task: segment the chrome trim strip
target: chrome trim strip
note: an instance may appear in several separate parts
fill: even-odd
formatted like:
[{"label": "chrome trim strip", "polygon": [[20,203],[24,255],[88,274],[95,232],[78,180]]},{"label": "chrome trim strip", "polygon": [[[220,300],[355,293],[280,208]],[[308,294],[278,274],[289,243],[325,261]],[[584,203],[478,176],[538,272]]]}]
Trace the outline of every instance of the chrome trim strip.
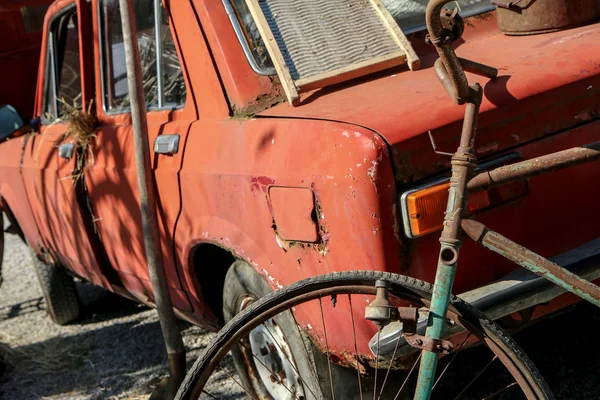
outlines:
[{"label": "chrome trim strip", "polygon": [[162,32],[162,5],[158,0],[154,0],[154,12],[155,34],[155,45],[157,81],[158,108],[162,108],[164,105],[164,91],[163,60],[162,53],[163,55]]},{"label": "chrome trim strip", "polygon": [[260,75],[267,76],[276,75],[277,73],[274,67],[262,69],[257,63],[251,50],[241,27],[234,9],[230,1],[231,0],[222,0],[222,3],[225,9],[236,35],[242,47],[244,53],[253,71]]},{"label": "chrome trim strip", "polygon": [[57,70],[55,50],[55,36],[52,30],[49,34],[48,47],[49,45],[50,67],[51,83],[52,103],[53,111],[54,115],[51,116],[53,120],[59,119],[58,112],[58,103],[57,98],[58,94],[57,79]]}]

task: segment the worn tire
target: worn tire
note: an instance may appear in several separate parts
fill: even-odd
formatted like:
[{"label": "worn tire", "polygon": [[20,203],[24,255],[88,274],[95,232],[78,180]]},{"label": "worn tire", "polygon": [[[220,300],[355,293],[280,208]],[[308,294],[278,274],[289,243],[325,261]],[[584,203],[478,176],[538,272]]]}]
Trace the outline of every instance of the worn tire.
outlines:
[{"label": "worn tire", "polygon": [[[257,300],[274,292],[265,279],[251,266],[243,261],[236,261],[229,269],[225,279],[223,294],[223,315],[226,323],[233,319],[240,311],[240,303],[244,297],[251,296]],[[286,336],[298,368],[303,377],[309,377],[311,381],[308,386],[314,388],[325,388],[329,386],[328,364],[326,356],[313,345],[311,341],[300,334],[293,319],[290,315],[278,317],[279,326]],[[333,364],[332,369],[333,382],[337,396],[349,400],[358,400],[369,397],[373,392],[372,376],[363,377],[363,395],[352,386],[344,383],[346,379],[355,377],[356,371]],[[248,368],[244,361],[244,357],[238,345],[232,351],[233,360],[243,385],[247,388],[254,388],[248,373]],[[252,393],[255,399],[268,399],[272,398],[264,391],[259,390]],[[331,400],[331,392],[323,391],[318,394],[320,399]],[[407,390],[397,399],[402,400],[409,394]],[[312,393],[306,393],[306,399],[313,399]],[[316,367],[317,372],[316,376],[311,371]]]},{"label": "worn tire", "polygon": [[4,243],[4,217],[1,209],[0,211],[0,286],[1,288],[3,282],[2,267],[3,263]]},{"label": "worn tire", "polygon": [[[253,267],[243,261],[237,261],[232,264],[226,275],[223,293],[223,311],[225,322],[228,322],[241,312],[240,303],[246,298],[251,297],[257,300],[272,293],[272,289],[263,277],[258,274]],[[305,377],[310,377],[312,387],[319,387],[316,376],[311,373],[310,363],[314,363],[313,354],[308,354],[306,345],[302,343],[303,339],[296,329],[294,320],[291,316],[285,315],[278,320],[292,350],[293,355],[298,368]],[[270,398],[265,388],[260,386],[252,384],[243,352],[239,345],[232,349],[233,361],[243,385],[254,390],[253,396],[257,399],[266,399]]]},{"label": "worn tire", "polygon": [[31,251],[34,267],[37,275],[45,302],[47,312],[54,322],[60,325],[65,325],[77,319],[81,313],[81,307],[79,298],[73,277],[67,273],[64,269],[56,265],[47,265],[40,260],[32,249]]}]

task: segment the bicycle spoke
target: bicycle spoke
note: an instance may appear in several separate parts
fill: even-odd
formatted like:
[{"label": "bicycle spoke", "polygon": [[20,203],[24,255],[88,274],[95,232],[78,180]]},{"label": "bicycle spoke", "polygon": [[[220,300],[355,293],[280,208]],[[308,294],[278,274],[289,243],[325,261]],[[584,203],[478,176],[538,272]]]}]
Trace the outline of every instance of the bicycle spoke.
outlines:
[{"label": "bicycle spoke", "polygon": [[398,336],[398,339],[395,346],[386,374],[377,400],[380,400],[391,369],[391,367],[395,358],[396,353],[399,346],[399,344],[401,336]]},{"label": "bicycle spoke", "polygon": [[517,385],[517,382],[513,382],[502,389],[498,391],[493,393],[489,396],[481,400],[488,400],[505,391]]},{"label": "bicycle spoke", "polygon": [[232,374],[224,368],[222,367],[218,368],[222,370],[223,370],[234,383],[241,387],[248,396],[252,397],[252,399],[257,400],[255,396],[236,379],[232,376]]},{"label": "bicycle spoke", "polygon": [[269,334],[279,349],[284,355],[288,360],[291,366],[298,375],[302,380],[302,384],[308,389],[315,398],[315,399],[318,398],[315,393],[310,387],[307,383],[307,382],[296,367],[295,364],[288,354],[288,351],[284,351],[283,349],[266,324],[263,324]]},{"label": "bicycle spoke", "polygon": [[202,390],[202,393],[205,394],[214,399],[217,399],[218,400],[218,398],[205,390]]},{"label": "bicycle spoke", "polygon": [[355,354],[356,367],[359,387],[360,399],[363,400],[362,386],[361,381],[359,363],[358,351],[357,344],[355,324],[354,320],[352,303],[351,296],[349,293],[348,296],[350,307],[350,312],[352,323],[354,340]]},{"label": "bicycle spoke", "polygon": [[380,341],[380,337],[381,329],[379,329],[377,335],[377,340],[376,357],[375,372],[374,385],[373,396],[373,400],[376,400],[377,387],[378,369],[378,365]]},{"label": "bicycle spoke", "polygon": [[465,387],[454,399],[454,400],[458,400],[470,387],[489,367],[497,358],[497,356],[494,356],[490,362],[476,375],[474,379],[469,382]]},{"label": "bicycle spoke", "polygon": [[422,352],[421,352],[415,361],[404,381],[393,400],[397,400],[397,399],[401,393],[407,383],[408,382],[411,375],[418,364],[421,358],[422,354]]},{"label": "bicycle spoke", "polygon": [[448,362],[440,375],[436,381],[433,386],[432,391],[433,392],[445,373],[456,358],[458,354],[458,353],[463,347],[472,334],[470,331],[469,333],[466,337],[462,343],[459,348],[455,349],[453,354]]},{"label": "bicycle spoke", "polygon": [[[312,353],[309,350],[305,342],[304,334],[302,332],[299,325],[293,312],[290,311],[290,315],[291,314],[295,324],[304,349],[306,354],[307,354],[310,358]],[[314,362],[309,363],[312,367],[311,371],[314,379],[315,379],[315,383],[319,381],[318,377],[318,373],[316,369],[316,366]],[[314,397],[318,399],[318,395]]]},{"label": "bicycle spoke", "polygon": [[[289,286],[266,297],[257,304],[252,314],[242,314],[230,322],[229,328],[221,332],[198,361],[193,370],[194,374],[187,377],[189,383],[184,394],[198,393],[207,400],[240,395],[255,400],[264,393],[279,399],[345,398],[382,400],[387,399],[399,400],[409,394],[419,372],[424,352],[403,346],[402,336],[389,344],[391,358],[381,358],[383,332],[379,331],[373,335],[372,327],[356,313],[366,305],[356,303],[365,296],[375,296],[377,275],[352,271],[315,279]],[[528,368],[527,359],[522,353],[514,353],[511,338],[499,334],[492,322],[481,323],[481,316],[460,301],[456,301],[449,310],[447,318],[466,330],[456,345],[456,351],[442,361],[430,383],[435,396],[459,400],[470,398],[495,400],[517,394],[516,387],[526,395],[551,394],[534,368]],[[400,276],[381,275],[400,287],[393,294],[392,304],[405,303],[422,308],[432,298],[427,286]],[[458,356],[457,352],[466,348],[478,338],[487,335],[492,339],[480,342],[494,354],[488,355],[472,351],[474,357],[479,360],[465,371],[459,364],[467,363],[471,353]],[[356,371],[345,370],[338,380],[336,355],[340,352],[349,367],[354,367]],[[363,342],[371,337],[377,341],[370,352]],[[504,367],[513,379],[495,373],[497,367]],[[255,389],[256,378],[267,386]],[[363,358],[370,354],[370,367],[363,363]],[[299,317],[308,317],[314,328]],[[333,308],[324,301],[331,297]],[[365,378],[365,367],[369,374],[367,386]],[[342,300],[342,296],[348,296],[348,303]],[[315,312],[321,312],[320,321]],[[400,365],[404,371],[395,371]],[[462,375],[464,379],[452,380]],[[297,327],[287,326],[295,322]],[[288,331],[279,331],[286,326]],[[324,388],[328,383],[331,389]]]},{"label": "bicycle spoke", "polygon": [[330,359],[329,354],[329,349],[326,329],[324,316],[322,303],[322,299],[320,298],[319,297],[319,302],[322,319],[323,328],[326,345],[326,353],[328,365],[329,374],[331,391],[332,395],[332,399],[335,400],[335,396],[333,384],[332,371]]}]

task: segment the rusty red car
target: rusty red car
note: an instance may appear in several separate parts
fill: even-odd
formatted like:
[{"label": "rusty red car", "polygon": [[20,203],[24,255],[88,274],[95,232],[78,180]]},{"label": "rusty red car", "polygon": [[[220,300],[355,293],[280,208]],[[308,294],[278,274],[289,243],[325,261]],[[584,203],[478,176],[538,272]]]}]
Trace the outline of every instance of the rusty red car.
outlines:
[{"label": "rusty red car", "polygon": [[[178,317],[215,331],[258,297],[301,279],[329,272],[362,269],[393,272],[433,282],[439,246],[437,233],[442,227],[451,159],[444,154],[455,150],[464,112],[443,93],[432,67],[438,55],[425,43],[424,14],[426,2],[384,1],[420,57],[420,69],[399,65],[359,74],[344,81],[300,93],[298,102],[287,102],[284,87],[244,1],[233,0],[135,1],[136,34],[141,58],[153,184],[159,222],[160,244],[171,301]],[[16,128],[0,137],[0,206],[14,229],[31,247],[50,317],[62,325],[77,319],[81,312],[73,278],[87,281],[120,295],[153,306],[154,294],[145,256],[123,40],[118,0],[56,0],[49,8],[43,25],[39,68],[26,74],[38,84],[16,108],[25,116],[38,118],[28,133]],[[600,140],[600,26],[597,12],[585,21],[533,34],[513,36],[499,32],[496,12],[488,1],[460,2],[466,21],[464,36],[456,43],[462,56],[499,67],[498,79],[484,81],[476,156],[489,168]],[[600,164],[596,162],[480,192],[470,200],[470,209],[485,224],[567,267],[589,257],[598,247],[587,245],[599,237],[594,181],[600,176]],[[455,293],[489,314],[501,325],[515,330],[579,300],[516,270],[515,264],[467,243],[454,286]],[[83,138],[74,127],[78,115],[88,115],[89,133]],[[340,330],[331,351],[342,355],[348,331]],[[315,316],[302,315],[302,324],[316,326]],[[21,68],[1,65],[3,76]],[[1,103],[13,102],[3,85]],[[597,266],[589,276],[592,281],[600,277]],[[370,338],[372,326],[358,334]],[[27,101],[36,104],[27,116]]]}]

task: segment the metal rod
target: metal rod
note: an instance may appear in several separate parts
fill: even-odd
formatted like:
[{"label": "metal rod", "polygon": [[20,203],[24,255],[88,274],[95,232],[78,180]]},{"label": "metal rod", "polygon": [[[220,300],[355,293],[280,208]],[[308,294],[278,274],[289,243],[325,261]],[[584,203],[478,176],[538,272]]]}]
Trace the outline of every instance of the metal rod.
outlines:
[{"label": "metal rod", "polygon": [[498,74],[498,69],[491,67],[487,65],[470,60],[458,57],[459,61],[465,71],[481,76],[486,77],[493,79],[497,78]]},{"label": "metal rod", "polygon": [[473,220],[466,219],[462,221],[462,227],[465,233],[475,241],[480,243],[491,250],[495,252],[572,293],[600,307],[600,287],[584,279],[520,245],[493,231],[488,229],[485,225]]},{"label": "metal rod", "polygon": [[470,91],[467,78],[451,44],[451,38],[447,37],[442,25],[441,14],[444,5],[450,2],[450,0],[431,0],[428,5],[426,12],[426,20],[430,41],[435,47],[439,55],[441,62],[437,64],[436,71],[440,80],[444,81],[440,75],[441,72],[450,86],[445,86],[455,101],[460,104],[464,104],[470,96]]},{"label": "metal rod", "polygon": [[600,141],[587,145],[558,152],[498,168],[491,171],[486,171],[481,173],[470,180],[467,187],[471,193],[483,191],[492,187],[551,172],[566,168],[572,166],[586,163],[600,159]]},{"label": "metal rod", "polygon": [[164,64],[163,55],[162,32],[162,8],[160,0],[154,0],[154,12],[155,34],[156,58],[157,87],[158,103],[158,107],[161,108],[164,106],[164,74],[163,70]]},{"label": "metal rod", "polygon": [[158,224],[154,182],[151,168],[145,100],[142,82],[142,76],[139,50],[137,40],[134,35],[135,29],[135,16],[133,4],[133,0],[119,0],[127,71],[128,84],[130,99],[137,173],[141,208],[142,224],[146,257],[156,306],[163,336],[169,360],[169,380],[161,387],[164,391],[154,398],[172,399],[184,377],[185,371],[185,349],[171,302],[162,256]]},{"label": "metal rod", "polygon": [[[466,189],[467,183],[476,166],[476,159],[474,155],[474,144],[478,119],[479,109],[483,94],[483,90],[480,85],[476,84],[469,88],[474,94],[466,107],[460,146],[452,159],[452,176],[450,181],[449,198],[444,220],[444,228],[440,237],[441,246],[429,314],[426,336],[433,339],[442,339],[445,333],[447,312],[458,261],[459,252],[462,246],[462,237],[461,220],[468,215],[467,205],[469,194]],[[415,400],[429,400],[433,388],[438,359],[438,353],[423,350]]]}]

